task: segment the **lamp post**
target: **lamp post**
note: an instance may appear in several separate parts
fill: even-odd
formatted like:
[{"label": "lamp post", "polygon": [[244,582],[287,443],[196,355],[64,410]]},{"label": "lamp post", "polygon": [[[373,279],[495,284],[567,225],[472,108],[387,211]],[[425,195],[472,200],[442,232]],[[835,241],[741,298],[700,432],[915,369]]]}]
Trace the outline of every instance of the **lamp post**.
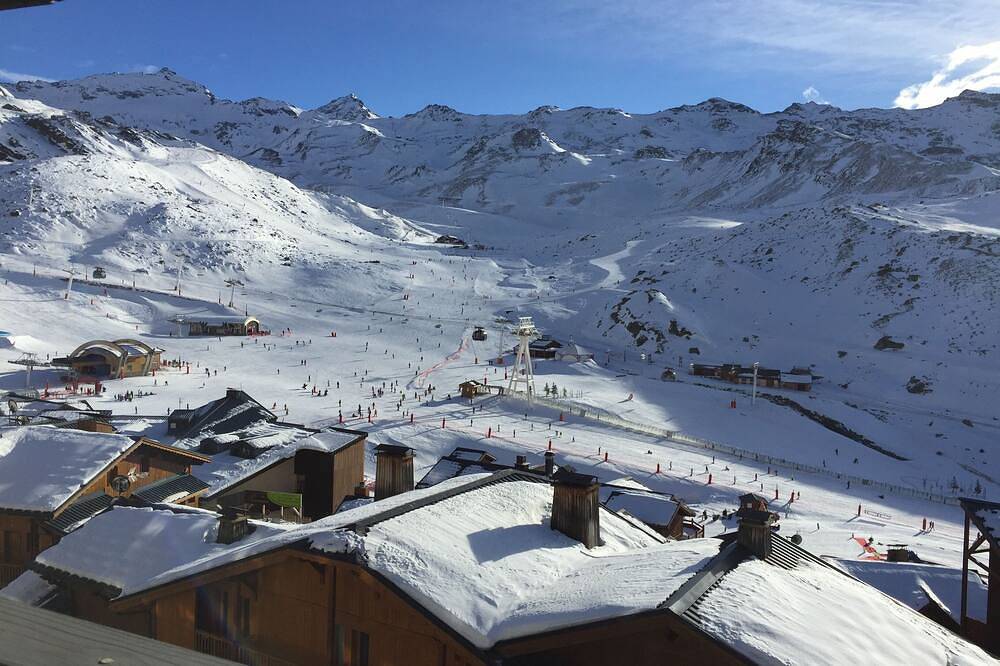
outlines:
[{"label": "lamp post", "polygon": [[759,362],[753,362],[753,378],[752,401],[752,406],[754,406],[756,397],[757,387],[757,381]]}]

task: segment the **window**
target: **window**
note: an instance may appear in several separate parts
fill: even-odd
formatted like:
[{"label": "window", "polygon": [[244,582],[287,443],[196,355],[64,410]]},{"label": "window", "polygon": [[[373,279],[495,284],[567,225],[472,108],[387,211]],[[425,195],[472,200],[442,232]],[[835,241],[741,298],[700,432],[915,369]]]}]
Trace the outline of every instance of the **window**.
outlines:
[{"label": "window", "polygon": [[3,548],[2,553],[4,562],[10,564],[20,564],[24,562],[26,558],[25,545],[22,533],[11,531],[5,531],[2,533],[3,541]]},{"label": "window", "polygon": [[199,588],[196,594],[196,612],[195,623],[198,630],[218,636],[228,635],[226,629],[228,613],[228,596],[225,591],[206,588]]},{"label": "window", "polygon": [[356,630],[351,630],[349,654],[346,649],[345,640],[345,628],[338,623],[334,628],[334,639],[335,661],[336,666],[369,666],[369,634]]},{"label": "window", "polygon": [[149,456],[142,456],[140,459],[140,473],[148,473],[150,469],[150,460]]},{"label": "window", "polygon": [[352,666],[369,666],[369,635],[362,631],[352,630],[352,647],[351,651],[352,661]]},{"label": "window", "polygon": [[343,626],[339,624],[336,624],[334,630],[335,652],[335,662],[336,666],[347,666],[346,660],[344,640],[344,633]]},{"label": "window", "polygon": [[250,626],[251,624],[251,601],[248,597],[239,596],[237,600],[236,612],[237,616],[236,621],[238,630],[241,637],[246,638],[250,636],[251,632]]}]

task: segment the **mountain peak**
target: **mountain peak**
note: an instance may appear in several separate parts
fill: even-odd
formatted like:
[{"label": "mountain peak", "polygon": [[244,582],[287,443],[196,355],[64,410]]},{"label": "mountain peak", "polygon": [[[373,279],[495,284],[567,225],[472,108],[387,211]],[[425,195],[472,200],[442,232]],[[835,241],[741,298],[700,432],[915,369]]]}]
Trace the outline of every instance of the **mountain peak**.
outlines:
[{"label": "mountain peak", "polygon": [[438,121],[458,121],[462,120],[463,114],[448,106],[439,104],[429,104],[418,112],[410,114],[404,117],[413,118],[417,118]]},{"label": "mountain peak", "polygon": [[365,105],[363,101],[354,94],[352,93],[336,98],[314,110],[335,119],[356,122],[377,119],[379,116],[373,112]]}]

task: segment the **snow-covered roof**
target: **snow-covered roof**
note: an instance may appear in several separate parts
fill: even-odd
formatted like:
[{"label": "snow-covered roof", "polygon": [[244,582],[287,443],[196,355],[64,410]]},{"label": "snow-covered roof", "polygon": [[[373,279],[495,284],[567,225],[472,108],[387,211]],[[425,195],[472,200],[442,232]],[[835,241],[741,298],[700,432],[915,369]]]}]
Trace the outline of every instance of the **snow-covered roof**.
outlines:
[{"label": "snow-covered roof", "polygon": [[814,381],[811,375],[792,374],[786,373],[781,373],[781,382],[785,383],[802,384],[810,384]]},{"label": "snow-covered roof", "polygon": [[47,512],[56,510],[99,473],[136,442],[131,438],[120,434],[97,433],[43,426],[24,426],[0,430],[0,507],[7,509]]},{"label": "snow-covered roof", "polygon": [[236,314],[228,315],[191,314],[189,315],[182,315],[175,318],[174,321],[180,323],[201,323],[217,325],[230,323],[244,325],[252,321],[258,323],[257,317]]},{"label": "snow-covered roof", "polygon": [[297,451],[305,449],[324,452],[334,452],[353,442],[365,434],[361,432],[328,430],[312,433],[299,429],[284,427],[264,436],[273,447],[255,458],[245,459],[228,454],[220,454],[213,456],[212,461],[194,470],[195,475],[211,485],[206,494],[210,497],[283,460],[293,457]]},{"label": "snow-covered roof", "polygon": [[0,596],[9,599],[32,605],[36,605],[40,603],[49,595],[56,590],[55,586],[45,580],[37,573],[29,570],[24,573],[0,590]]},{"label": "snow-covered roof", "polygon": [[[853,576],[891,596],[915,610],[919,610],[933,600],[943,605],[956,622],[960,622],[961,585],[962,575],[961,569],[935,565],[904,562],[900,563],[864,560],[832,559],[833,563]],[[970,617],[986,622],[987,588],[976,572],[970,572],[968,591],[968,612]]]},{"label": "snow-covered roof", "polygon": [[679,503],[668,496],[651,492],[633,491],[602,487],[601,492],[602,501],[606,507],[616,512],[625,511],[630,515],[650,525],[664,526],[670,523],[679,508]]},{"label": "snow-covered roof", "polygon": [[[434,487],[405,493],[329,516],[312,523],[283,529],[261,524],[253,534],[229,546],[214,544],[215,515],[207,512],[179,513],[118,507],[93,519],[86,528],[73,533],[40,555],[38,564],[117,587],[128,595],[274,549],[302,542],[318,551],[355,554],[363,565],[384,575],[435,616],[477,646],[487,648],[500,640],[655,609],[720,550],[719,540],[705,539],[667,543],[606,509],[600,510],[602,545],[591,550],[549,526],[553,490],[549,484],[511,478],[506,478],[483,474],[448,480]],[[364,536],[347,528],[368,520]]]},{"label": "snow-covered roof", "polygon": [[854,666],[863,663],[930,664],[995,664],[986,653],[932,621],[868,586],[822,564],[803,562],[790,570],[751,558],[726,575],[704,596],[697,609],[698,627],[731,646],[757,664],[841,664]]},{"label": "snow-covered roof", "polygon": [[40,553],[36,560],[37,564],[117,588],[125,595],[152,587],[198,569],[200,564],[207,561],[218,561],[223,557],[234,560],[249,556],[271,537],[287,530],[281,525],[251,521],[256,530],[233,544],[220,544],[215,542],[219,515],[213,512],[186,508],[178,511],[117,506],[91,519],[85,528],[69,533],[56,545]]},{"label": "snow-covered roof", "polygon": [[[485,648],[506,639],[656,608],[719,550],[719,542],[712,540],[662,543],[606,510],[600,511],[602,546],[590,550],[549,526],[553,488],[545,482],[515,481],[488,485],[375,524],[363,539],[366,565],[381,572],[473,644]],[[313,547],[329,548],[316,540]]]}]

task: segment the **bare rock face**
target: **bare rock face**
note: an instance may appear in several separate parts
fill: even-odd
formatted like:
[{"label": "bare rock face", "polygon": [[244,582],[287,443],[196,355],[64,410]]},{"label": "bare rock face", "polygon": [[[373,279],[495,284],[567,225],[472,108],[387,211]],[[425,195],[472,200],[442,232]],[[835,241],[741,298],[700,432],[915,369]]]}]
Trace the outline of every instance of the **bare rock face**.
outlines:
[{"label": "bare rock face", "polygon": [[912,394],[926,394],[932,392],[931,383],[927,378],[919,378],[915,376],[911,376],[907,383],[906,388],[907,391]]},{"label": "bare rock face", "polygon": [[890,336],[884,336],[875,343],[874,348],[879,351],[890,350],[895,350],[904,349],[904,343],[893,341]]}]

